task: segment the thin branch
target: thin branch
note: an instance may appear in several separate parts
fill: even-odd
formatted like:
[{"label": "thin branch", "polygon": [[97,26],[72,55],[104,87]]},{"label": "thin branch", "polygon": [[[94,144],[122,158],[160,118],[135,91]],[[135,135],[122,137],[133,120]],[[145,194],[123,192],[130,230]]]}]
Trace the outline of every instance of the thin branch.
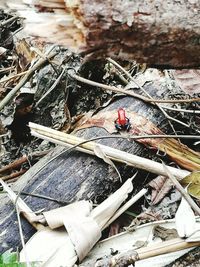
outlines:
[{"label": "thin branch", "polygon": [[26,172],[28,170],[25,169],[23,169],[17,172],[11,173],[12,174],[5,176],[3,176],[0,178],[4,181],[9,181],[14,179],[17,180],[16,178],[20,178],[18,177],[20,176]]},{"label": "thin branch", "polygon": [[[37,63],[30,69],[29,69],[25,75],[20,81],[5,97],[0,103],[0,110],[2,110],[6,104],[10,101],[15,97],[15,95],[26,82],[34,75],[35,71],[42,67],[43,65],[47,63],[47,59],[42,59],[44,58],[40,59],[39,59]],[[57,53],[58,52],[54,52],[49,55],[48,54],[48,59],[50,59],[56,55]]]},{"label": "thin branch", "polygon": [[200,114],[200,111],[198,110],[189,110],[185,109],[177,108],[168,107],[163,105],[159,105],[164,109],[166,109],[171,110],[177,112],[191,113],[194,114]]},{"label": "thin branch", "polygon": [[199,216],[200,214],[200,208],[198,206],[193,200],[183,187],[181,185],[171,172],[166,165],[162,162],[163,166],[164,169],[167,174],[167,175],[172,182],[181,194],[189,204],[192,207],[193,211],[194,209]]},{"label": "thin branch", "polygon": [[[200,245],[200,242],[188,242],[180,238],[175,238],[170,240],[162,242],[152,244],[152,245],[135,250],[131,250],[117,254],[118,255],[112,256],[108,255],[95,262],[90,263],[86,266],[91,267],[101,267],[110,266],[108,267],[130,266],[132,263],[134,266],[136,261],[165,254],[172,252],[174,252],[188,248],[198,246]],[[80,264],[81,267],[85,265],[84,264]]]},{"label": "thin branch", "polygon": [[14,75],[10,77],[7,77],[1,80],[0,79],[0,83],[4,83],[18,77],[25,75],[28,71],[25,71]]},{"label": "thin branch", "polygon": [[13,16],[15,17],[12,17],[8,19],[1,23],[0,22],[0,27],[3,27],[12,22],[20,18],[17,16]]},{"label": "thin branch", "polygon": [[123,94],[131,96],[136,98],[153,104],[154,102],[157,103],[187,103],[196,102],[200,102],[200,98],[186,99],[168,100],[167,98],[166,100],[160,99],[150,99],[146,97],[140,95],[133,92],[118,88],[114,86],[111,86],[96,82],[95,82],[71,73],[70,76],[78,81],[92,86],[101,88],[101,89]]},{"label": "thin branch", "polygon": [[50,153],[51,149],[43,151],[39,152],[31,153],[29,155],[25,155],[21,157],[20,158],[15,160],[7,165],[1,168],[0,169],[0,174],[7,171],[15,169],[19,167],[24,163],[28,161],[29,159],[45,156],[49,151]]},{"label": "thin branch", "polygon": [[38,101],[35,105],[36,108],[44,99],[45,98],[53,91],[60,82],[65,72],[65,68],[63,68],[62,72],[60,74],[53,84],[49,89]]}]

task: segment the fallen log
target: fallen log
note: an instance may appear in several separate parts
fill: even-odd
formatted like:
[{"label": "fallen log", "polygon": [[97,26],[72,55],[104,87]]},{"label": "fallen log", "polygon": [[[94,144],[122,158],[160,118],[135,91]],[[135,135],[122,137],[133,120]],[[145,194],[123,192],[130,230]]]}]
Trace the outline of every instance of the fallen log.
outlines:
[{"label": "fallen log", "polygon": [[[57,147],[35,165],[24,175],[16,182],[12,189],[18,192],[22,191],[26,193],[30,193],[47,196],[57,200],[55,202],[42,198],[37,198],[31,195],[24,197],[26,203],[32,210],[37,211],[42,209],[49,210],[61,206],[57,201],[70,203],[77,200],[84,199],[89,199],[99,203],[119,187],[120,183],[118,175],[113,168],[94,156],[89,156],[83,153],[74,151],[70,153],[65,151],[64,147]],[[17,249],[21,249],[21,245],[20,240],[15,209],[12,204],[5,195],[0,194],[0,211],[1,217],[0,222],[1,232],[0,241],[2,245],[0,249],[0,253],[9,248]],[[108,106],[105,110],[116,110],[123,106],[141,114],[154,123],[159,126],[163,124],[163,115],[157,108],[136,99],[128,97],[123,97]],[[107,140],[102,140],[100,143],[137,155],[148,158],[151,158],[155,153],[143,147],[143,145],[124,139],[115,138]],[[105,135],[109,135],[104,128],[93,127],[81,130],[76,134],[87,139],[97,136]],[[135,191],[140,190],[147,181],[146,178],[147,173],[141,172],[134,180]],[[130,167],[117,165],[122,176],[123,181],[134,174],[136,170]],[[151,91],[151,95],[158,99],[163,93],[167,93],[166,86],[158,90],[149,84],[146,89]],[[32,235],[35,231],[27,222],[23,220],[23,232],[26,242]]]},{"label": "fallen log", "polygon": [[[28,10],[33,13],[31,17],[27,14],[27,23],[26,30],[32,35],[44,37],[52,42],[61,44],[65,46],[70,47],[84,54],[92,53],[89,57],[101,58],[108,56],[128,60],[135,60],[153,65],[167,65],[175,67],[195,67],[199,66],[200,52],[199,46],[200,30],[198,23],[200,19],[200,14],[198,8],[198,0],[188,1],[184,0],[180,1],[173,0],[169,1],[150,0],[143,2],[139,1],[119,0],[100,1],[96,0],[81,0],[77,1],[73,0],[66,1],[62,0],[44,0],[46,1],[37,0]],[[40,27],[35,23],[33,18],[38,18],[41,22]],[[40,13],[34,13],[33,8],[37,7]],[[22,15],[26,16],[25,11]],[[44,10],[47,13],[43,14]]]},{"label": "fallen log", "polygon": [[95,54],[99,56],[108,55],[113,57],[116,55],[122,59],[135,60],[140,62],[157,65],[186,66],[199,65],[200,54],[199,47],[200,30],[197,22],[200,18],[198,10],[198,1],[167,1],[149,0],[144,2],[138,1],[124,1],[118,0],[100,1],[96,0],[90,1],[80,0],[78,1],[67,1],[67,4],[70,3],[73,14],[79,22],[77,28],[81,21],[82,31],[86,45],[85,50],[89,49],[96,50]]}]

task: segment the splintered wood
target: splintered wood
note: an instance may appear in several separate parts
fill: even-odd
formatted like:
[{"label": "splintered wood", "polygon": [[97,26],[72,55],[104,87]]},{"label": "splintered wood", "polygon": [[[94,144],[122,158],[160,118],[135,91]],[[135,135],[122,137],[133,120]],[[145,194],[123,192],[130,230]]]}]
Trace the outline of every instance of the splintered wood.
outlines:
[{"label": "splintered wood", "polygon": [[[199,45],[200,31],[198,23],[200,16],[198,9],[198,0],[190,1],[180,3],[176,1],[166,2],[155,0],[142,2],[138,0],[133,2],[128,0],[123,1],[119,0],[100,1],[96,0],[38,0],[34,1],[21,0],[21,2],[30,4],[25,6],[14,4],[21,14],[27,19],[26,24],[26,31],[31,35],[43,37],[45,41],[60,44],[79,52],[86,54],[90,53],[90,57],[99,58],[110,56],[128,60],[135,60],[155,65],[160,65],[196,67],[199,63],[200,55]],[[6,3],[13,7],[13,0],[11,0]]]}]

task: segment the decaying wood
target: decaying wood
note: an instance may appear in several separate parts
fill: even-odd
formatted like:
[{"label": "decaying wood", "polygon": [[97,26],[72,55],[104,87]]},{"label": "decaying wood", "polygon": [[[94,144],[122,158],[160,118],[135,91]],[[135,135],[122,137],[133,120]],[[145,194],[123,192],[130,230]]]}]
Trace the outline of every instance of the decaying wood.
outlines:
[{"label": "decaying wood", "polygon": [[[14,192],[22,190],[25,192],[44,195],[58,200],[62,200],[66,202],[70,202],[81,199],[91,199],[100,202],[120,184],[118,178],[116,171],[110,167],[100,159],[93,156],[89,156],[81,152],[61,153],[66,149],[62,147],[58,147],[37,163],[24,175],[17,181],[13,187]],[[0,243],[3,244],[0,248],[1,252],[13,247],[15,251],[18,246],[21,247],[15,211],[13,205],[4,194],[1,194],[0,209],[1,219],[0,223],[1,231],[5,233],[0,236]],[[135,100],[132,98],[127,97],[119,100],[110,105],[107,109],[115,110],[121,106],[130,107],[134,110],[147,115],[147,117],[155,122],[161,122],[163,118],[159,112],[154,108],[143,103],[139,100]],[[137,155],[148,157],[152,153],[139,144],[120,139],[113,139],[111,140],[103,140],[101,143],[127,151]],[[42,209],[48,210],[59,206],[58,202],[49,201],[44,199],[27,196],[24,200],[30,208],[34,211]],[[78,134],[86,139],[97,136],[108,135],[105,129],[95,127],[88,129],[79,131]],[[23,229],[26,241],[33,234],[34,230],[26,221],[23,221]],[[120,172],[126,173],[126,177],[130,177],[135,173],[135,169],[126,167],[124,168],[120,167]],[[61,155],[56,158],[50,162],[55,155]],[[143,177],[138,178],[133,180],[136,182]],[[154,95],[157,96],[157,90],[154,90]],[[139,183],[143,187],[142,179]],[[125,179],[124,174],[121,179]]]},{"label": "decaying wood", "polygon": [[[113,168],[94,156],[89,156],[80,152],[64,152],[66,148],[58,147],[42,159],[17,181],[13,187],[13,190],[18,192],[21,191],[36,194],[44,195],[58,200],[62,200],[66,203],[82,199],[90,199],[99,203],[120,185],[118,174]],[[17,247],[21,248],[19,233],[16,221],[16,214],[13,205],[4,194],[0,194],[0,210],[1,218],[0,225],[2,233],[0,237],[1,247],[0,252],[4,251],[9,248],[16,250]],[[141,114],[161,128],[164,118],[157,108],[136,99],[129,97],[124,97],[107,106],[103,111],[116,110],[123,106],[123,107]],[[137,155],[148,158],[151,158],[155,153],[149,150],[142,145],[125,139],[113,138],[114,139],[101,140],[100,143]],[[59,207],[58,202],[50,201],[46,199],[29,196],[25,196],[25,202],[34,212],[43,209],[48,210]],[[108,135],[105,129],[94,127],[92,128],[84,129],[77,132],[78,135],[86,139],[97,136]],[[135,173],[135,169],[130,167],[117,165],[124,181],[127,177],[131,177]],[[156,98],[166,94],[168,89],[164,87],[159,90],[149,84],[146,89],[151,91],[151,95]],[[134,180],[134,184],[139,191],[144,185],[144,180],[147,184],[145,172],[141,172]],[[26,241],[30,238],[35,230],[25,221],[23,221],[23,231]]]},{"label": "decaying wood", "polygon": [[178,2],[173,0],[169,1],[149,0],[144,2],[138,1],[124,1],[118,0],[100,1],[96,0],[92,1],[79,0],[79,1],[67,1],[67,5],[70,2],[73,14],[78,20],[82,27],[82,31],[86,45],[86,49],[99,49],[96,53],[100,55],[104,54],[113,56],[117,55],[122,58],[144,62],[151,64],[180,66],[199,65],[200,54],[199,49],[200,28],[197,21],[200,19],[200,14],[198,11],[198,0],[192,2],[184,0]]},{"label": "decaying wood", "polygon": [[[43,37],[54,43],[58,43],[85,53],[93,52],[93,57],[99,57],[110,56],[128,60],[135,60],[155,65],[186,66],[190,67],[199,65],[200,53],[199,46],[200,32],[199,23],[200,17],[198,0],[189,1],[183,0],[179,1],[171,0],[170,1],[150,0],[143,2],[139,0],[133,1],[110,0],[106,1],[91,0],[52,0],[36,0],[33,4],[26,7],[27,13],[22,10],[23,16],[27,17],[27,32],[33,35]],[[36,18],[40,21],[40,27],[34,22]],[[11,0],[7,4],[12,3],[10,7],[14,7]],[[34,12],[35,7],[40,13]]]}]

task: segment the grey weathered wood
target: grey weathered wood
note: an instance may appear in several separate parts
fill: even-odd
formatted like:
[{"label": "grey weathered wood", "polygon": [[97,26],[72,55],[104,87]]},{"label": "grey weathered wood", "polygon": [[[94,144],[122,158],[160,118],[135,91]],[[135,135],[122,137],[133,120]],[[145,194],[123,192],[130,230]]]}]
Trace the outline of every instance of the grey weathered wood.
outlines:
[{"label": "grey weathered wood", "polygon": [[[63,201],[70,202],[82,199],[89,199],[100,202],[108,195],[114,191],[120,184],[116,171],[101,160],[94,156],[90,156],[76,151],[61,153],[67,149],[59,146],[51,152],[36,164],[14,184],[13,190],[18,191],[22,190],[26,192],[44,195]],[[9,248],[17,249],[17,247],[21,248],[21,244],[18,229],[15,208],[6,195],[0,194],[0,227],[1,231],[0,242],[1,243],[0,252],[4,251]],[[138,100],[128,97],[123,97],[108,106],[105,110],[116,110],[120,107],[124,107],[139,113],[156,124],[163,124],[163,116],[157,109]],[[135,154],[146,157],[151,157],[152,155],[150,151],[142,145],[135,142],[131,142],[127,140],[117,139],[107,139],[98,142]],[[27,197],[21,196],[34,212],[41,209],[49,210],[58,207],[59,203],[29,196]],[[77,132],[81,136],[87,139],[97,136],[105,135],[109,135],[105,129],[95,127]],[[23,231],[26,242],[35,231],[23,218]],[[120,171],[124,180],[132,176],[135,171],[132,167],[120,166]],[[146,174],[140,175],[134,180],[135,191],[143,187]],[[150,86],[147,87],[151,90],[151,94],[155,97],[161,94],[161,89],[160,91]],[[56,158],[51,160],[55,155],[60,155]]]}]

